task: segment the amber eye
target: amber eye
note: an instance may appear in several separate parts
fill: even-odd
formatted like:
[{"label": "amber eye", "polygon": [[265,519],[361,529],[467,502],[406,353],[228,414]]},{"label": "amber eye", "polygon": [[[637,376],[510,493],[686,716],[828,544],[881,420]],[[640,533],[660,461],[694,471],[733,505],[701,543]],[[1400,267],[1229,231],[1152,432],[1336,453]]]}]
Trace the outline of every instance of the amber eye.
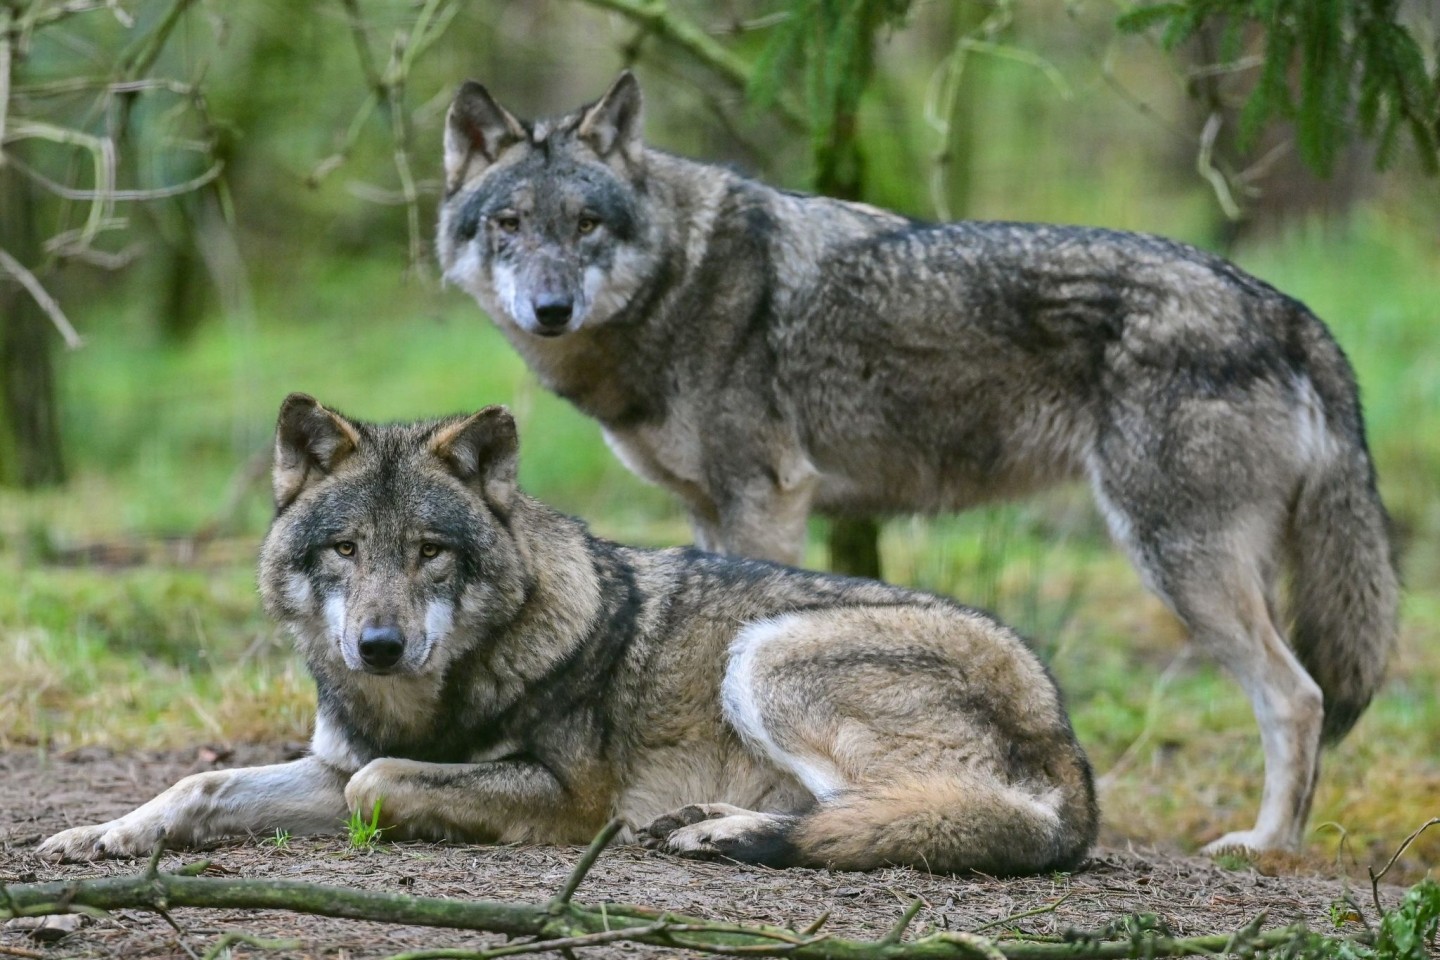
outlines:
[{"label": "amber eye", "polygon": [[596,218],[585,216],[580,218],[578,225],[579,232],[583,235],[587,235],[593,232],[598,227],[599,222]]},{"label": "amber eye", "polygon": [[426,559],[432,559],[436,557],[440,554],[442,549],[440,545],[430,542],[426,542],[421,544],[420,552],[421,556]]},{"label": "amber eye", "polygon": [[355,544],[350,541],[341,541],[336,543],[334,548],[339,555],[343,557],[350,557],[354,555],[355,551]]},{"label": "amber eye", "polygon": [[510,233],[514,233],[518,231],[520,227],[520,221],[518,217],[512,216],[502,216],[496,220],[498,226],[503,232]]}]

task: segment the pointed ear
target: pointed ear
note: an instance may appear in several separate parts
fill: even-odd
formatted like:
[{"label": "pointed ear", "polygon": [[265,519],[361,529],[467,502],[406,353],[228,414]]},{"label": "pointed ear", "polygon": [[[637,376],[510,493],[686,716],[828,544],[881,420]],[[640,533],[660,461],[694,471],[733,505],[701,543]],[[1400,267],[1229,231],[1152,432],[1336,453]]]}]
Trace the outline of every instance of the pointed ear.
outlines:
[{"label": "pointed ear", "polygon": [[455,476],[464,482],[478,487],[490,505],[503,514],[508,513],[517,490],[518,438],[515,422],[510,412],[504,406],[492,405],[459,422],[440,428],[431,443],[431,448],[447,465]]},{"label": "pointed ear", "polygon": [[643,156],[643,144],[641,138],[643,122],[643,104],[639,83],[631,72],[626,69],[617,79],[601,99],[584,113],[577,131],[579,137],[586,142],[603,158],[617,151],[627,160],[638,164]]},{"label": "pointed ear", "polygon": [[291,393],[282,404],[277,422],[272,479],[277,510],[284,509],[313,481],[332,472],[359,447],[359,431],[350,421],[323,406],[311,396],[301,393]]},{"label": "pointed ear", "polygon": [[471,80],[460,87],[448,111],[444,143],[444,163],[447,185],[452,189],[460,184],[472,172],[477,173],[494,162],[507,147],[527,138],[523,124],[494,100],[483,85]]}]

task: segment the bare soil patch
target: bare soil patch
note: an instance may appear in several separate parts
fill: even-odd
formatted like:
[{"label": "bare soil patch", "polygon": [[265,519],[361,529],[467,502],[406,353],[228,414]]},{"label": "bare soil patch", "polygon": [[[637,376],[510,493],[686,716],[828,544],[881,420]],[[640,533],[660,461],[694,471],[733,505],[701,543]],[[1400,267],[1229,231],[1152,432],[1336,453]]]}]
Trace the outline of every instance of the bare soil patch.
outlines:
[{"label": "bare soil patch", "polygon": [[[1013,926],[1031,933],[1062,933],[1069,929],[1095,929],[1130,912],[1154,912],[1180,935],[1232,931],[1267,911],[1267,925],[1302,919],[1318,930],[1331,929],[1330,906],[1347,892],[1344,880],[1315,875],[1266,876],[1252,868],[1230,871],[1206,860],[1148,849],[1134,850],[1112,835],[1078,873],[1013,880],[939,876],[898,868],[865,874],[802,870],[779,871],[683,860],[633,847],[615,847],[605,853],[582,885],[576,901],[635,903],[718,920],[804,926],[828,910],[827,931],[848,937],[882,937],[916,896],[926,904],[909,929],[916,935],[931,927],[969,930],[1029,911],[1052,909],[1016,920]],[[35,751],[0,754],[0,883],[135,873],[144,865],[131,861],[59,866],[32,856],[37,842],[65,826],[108,820],[145,801],[186,773],[217,767],[272,762],[296,755],[298,744],[184,752],[117,754],[98,748],[48,758]],[[368,851],[353,850],[337,838],[294,838],[280,848],[262,838],[226,843],[202,854],[228,875],[290,879],[433,896],[543,903],[561,886],[582,852],[580,848],[545,846],[492,847],[385,842]],[[21,932],[0,927],[0,958],[8,947],[59,957],[198,957],[225,931],[301,939],[301,950],[263,952],[236,946],[234,956],[378,958],[412,948],[495,946],[499,938],[444,929],[393,926],[273,912],[177,910],[171,914],[179,930],[147,912],[119,911],[109,920],[93,920],[52,946],[42,947]],[[590,958],[662,953],[616,945],[585,951]],[[162,870],[194,862],[203,855],[189,852],[164,857]],[[1349,885],[1357,899],[1369,903],[1369,884]],[[1387,906],[1399,896],[1400,888],[1381,888]]]}]

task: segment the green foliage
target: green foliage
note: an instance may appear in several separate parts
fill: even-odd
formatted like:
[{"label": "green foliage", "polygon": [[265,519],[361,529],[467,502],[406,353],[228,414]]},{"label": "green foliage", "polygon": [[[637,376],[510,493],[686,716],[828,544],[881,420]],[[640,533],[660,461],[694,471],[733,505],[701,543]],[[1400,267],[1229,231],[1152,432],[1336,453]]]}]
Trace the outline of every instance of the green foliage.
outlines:
[{"label": "green foliage", "polygon": [[348,841],[352,849],[368,851],[373,849],[385,829],[379,825],[383,798],[376,798],[368,820],[359,809],[352,810],[346,822]]},{"label": "green foliage", "polygon": [[[1221,44],[1222,57],[1231,66],[1239,59],[1241,27],[1252,24],[1263,32],[1263,63],[1241,117],[1241,144],[1249,143],[1264,124],[1276,116],[1294,120],[1301,157],[1314,169],[1327,174],[1350,135],[1346,120],[1353,113],[1362,134],[1378,142],[1377,165],[1383,169],[1392,161],[1401,130],[1408,130],[1423,169],[1432,174],[1440,168],[1440,62],[1428,68],[1419,40],[1400,20],[1400,0],[1187,0],[1139,6],[1118,18],[1120,29],[1135,33],[1163,25],[1160,42],[1171,50],[1212,22],[1222,24],[1227,40]],[[1297,91],[1290,88],[1291,67],[1298,67]]]},{"label": "green foliage", "polygon": [[[1373,936],[1362,938],[1335,938],[1307,933],[1296,941],[1269,952],[1274,955],[1301,960],[1430,960],[1437,948],[1437,929],[1440,925],[1440,884],[1427,877],[1409,889],[1396,906],[1382,913]],[[1337,901],[1330,909],[1332,922],[1338,927],[1358,919],[1353,906]]]},{"label": "green foliage", "polygon": [[748,93],[756,107],[772,106],[780,91],[791,86],[798,74],[810,130],[815,168],[814,181],[820,193],[858,197],[862,178],[859,153],[855,144],[855,123],[860,101],[873,73],[875,40],[880,32],[902,24],[913,0],[788,0],[786,15],[775,28],[751,75]]},{"label": "green foliage", "polygon": [[1436,948],[1437,928],[1440,928],[1440,883],[1427,878],[1414,886],[1406,893],[1398,906],[1386,912],[1379,923],[1379,931],[1373,955],[1378,960],[1426,960]]},{"label": "green foliage", "polygon": [[288,849],[291,837],[290,832],[281,828],[277,828],[273,836],[264,839],[260,841],[261,845],[269,847],[278,850],[283,850]]},{"label": "green foliage", "polygon": [[0,6],[0,42],[7,46],[7,73],[0,113],[7,144],[30,139],[38,149],[20,169],[36,203],[44,196],[43,218],[47,228],[44,260],[29,265],[40,276],[63,260],[105,248],[128,223],[114,215],[117,203],[170,201],[208,186],[221,175],[225,163],[216,155],[219,133],[208,111],[203,90],[191,79],[206,74],[208,50],[197,55],[197,44],[185,44],[189,57],[175,51],[177,35],[184,37],[195,0],[152,0],[131,4],[125,14],[93,16],[94,5],[37,0],[22,13],[11,12],[16,3]]},{"label": "green foliage", "polygon": [[271,633],[254,600],[253,575],[245,567],[216,576],[215,572],[135,566],[128,569],[107,569],[102,565],[95,569],[48,568],[29,571],[0,596],[0,629],[36,629],[57,636],[72,636],[115,653],[194,669],[209,662],[209,638],[237,636],[251,638]]}]

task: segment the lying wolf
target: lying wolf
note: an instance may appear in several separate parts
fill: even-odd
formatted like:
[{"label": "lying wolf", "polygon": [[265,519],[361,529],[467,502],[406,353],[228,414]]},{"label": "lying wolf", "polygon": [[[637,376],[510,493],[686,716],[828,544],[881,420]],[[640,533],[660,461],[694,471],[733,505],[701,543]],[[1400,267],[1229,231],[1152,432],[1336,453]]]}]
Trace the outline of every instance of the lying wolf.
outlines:
[{"label": "lying wolf", "polygon": [[45,842],[40,854],[70,858],[142,855],[163,835],[171,844],[198,844],[234,834],[337,832],[347,810],[380,810],[399,835],[481,841],[583,842],[615,815],[641,827],[640,835],[669,852],[766,864],[866,869],[894,863],[936,870],[1018,874],[1075,867],[1096,837],[1097,811],[1089,767],[1047,673],[1017,635],[988,616],[934,595],[687,549],[643,550],[607,542],[516,489],[516,428],[508,411],[493,406],[469,417],[383,427],[354,422],[297,393],[284,401],[277,430],[274,483],[278,512],[261,550],[260,581],[267,610],[291,630],[318,684],[318,710],[311,755],[292,763],[195,774],[118,821],[64,831]]},{"label": "lying wolf", "polygon": [[[639,85],[625,73],[601,100],[564,118],[524,123],[473,82],[463,85],[449,112],[437,247],[446,278],[474,295],[545,385],[600,422],[609,445],[632,471],[671,490],[687,505],[700,546],[795,564],[801,559],[807,515],[951,511],[1074,479],[1087,480],[1112,532],[1149,586],[1181,619],[1196,643],[1239,677],[1259,720],[1267,772],[1255,828],[1222,836],[1211,847],[1287,848],[1299,843],[1319,772],[1319,745],[1345,735],[1379,687],[1396,633],[1398,588],[1351,367],[1322,324],[1301,304],[1212,255],[1156,237],[1098,229],[1007,223],[922,224],[873,207],[775,190],[726,170],[648,149],[642,142]],[[1293,560],[1291,651],[1276,598],[1285,558]]]}]

